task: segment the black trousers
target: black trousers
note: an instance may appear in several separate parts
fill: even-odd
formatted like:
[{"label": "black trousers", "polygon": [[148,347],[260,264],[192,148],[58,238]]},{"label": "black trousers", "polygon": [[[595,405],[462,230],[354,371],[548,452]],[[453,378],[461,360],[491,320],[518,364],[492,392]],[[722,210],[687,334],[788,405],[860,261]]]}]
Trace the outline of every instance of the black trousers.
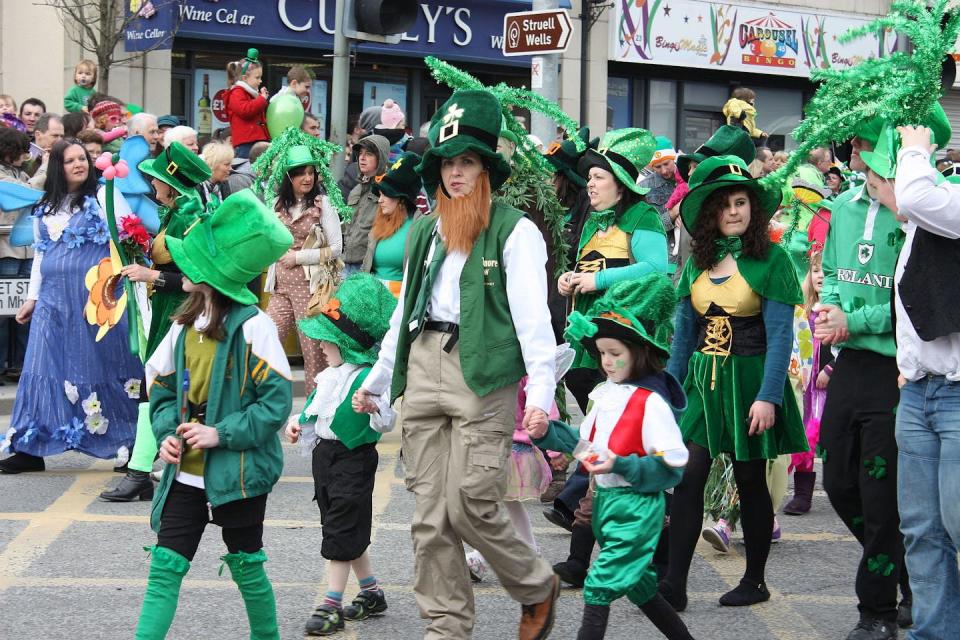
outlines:
[{"label": "black trousers", "polygon": [[350,450],[341,441],[321,439],[313,450],[312,463],[316,499],[321,513],[322,533],[321,554],[325,559],[348,562],[359,558],[370,544],[372,524],[372,497],[378,463],[378,454],[374,444],[365,444]]},{"label": "black trousers", "polygon": [[173,550],[192,562],[207,523],[212,522],[222,528],[222,537],[229,553],[255,553],[263,547],[263,531],[267,494],[234,501],[209,510],[205,490],[174,481],[164,504],[157,545]]},{"label": "black trousers", "polygon": [[897,589],[902,570],[905,584],[906,571],[903,561],[903,542],[899,527],[897,496],[897,463],[898,451],[895,436],[895,411],[899,400],[898,371],[895,358],[864,350],[844,349],[836,361],[830,381],[821,424],[820,444],[825,451],[823,463],[823,484],[834,509],[864,548],[856,576],[856,589],[861,617],[895,620],[897,613]]}]

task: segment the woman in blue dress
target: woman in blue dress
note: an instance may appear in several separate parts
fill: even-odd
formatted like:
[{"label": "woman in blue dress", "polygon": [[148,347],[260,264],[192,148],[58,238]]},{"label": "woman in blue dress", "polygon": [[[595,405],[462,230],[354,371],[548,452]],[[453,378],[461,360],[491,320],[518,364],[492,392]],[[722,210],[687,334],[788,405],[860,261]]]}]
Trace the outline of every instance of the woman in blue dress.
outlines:
[{"label": "woman in blue dress", "polygon": [[129,350],[119,258],[111,253],[108,228],[104,216],[104,188],[98,189],[94,167],[83,146],[75,140],[58,142],[51,149],[44,194],[34,210],[36,250],[28,297],[16,316],[20,324],[32,320],[28,346],[10,426],[0,447],[15,454],[0,461],[0,472],[9,473],[44,470],[44,457],[73,449],[98,458],[126,458],[134,439],[143,372],[142,364]]}]

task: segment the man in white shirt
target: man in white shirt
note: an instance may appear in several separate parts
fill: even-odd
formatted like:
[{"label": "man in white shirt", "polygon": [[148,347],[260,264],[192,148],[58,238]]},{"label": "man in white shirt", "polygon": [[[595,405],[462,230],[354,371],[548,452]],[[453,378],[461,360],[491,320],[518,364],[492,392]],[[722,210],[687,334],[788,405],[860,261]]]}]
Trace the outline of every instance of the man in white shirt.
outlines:
[{"label": "man in white shirt", "polygon": [[960,541],[960,308],[960,185],[947,183],[931,165],[931,130],[926,127],[898,127],[903,145],[898,155],[895,194],[906,237],[897,265],[895,276],[895,322],[898,367],[904,380],[896,420],[896,436],[899,449],[898,498],[911,586],[913,590],[913,627],[907,635],[910,640],[927,640],[955,637],[960,627],[960,572],[958,568],[957,545]]},{"label": "man in white shirt", "polygon": [[480,551],[512,598],[523,604],[519,635],[520,640],[539,640],[550,635],[559,583],[548,564],[518,536],[502,504],[508,476],[513,432],[516,425],[518,383],[526,376],[525,420],[548,413],[553,403],[555,344],[547,305],[546,250],[540,230],[518,210],[492,203],[491,194],[510,176],[510,165],[495,151],[501,123],[501,107],[495,95],[481,90],[458,90],[433,118],[429,136],[432,144],[418,168],[428,192],[437,194],[436,215],[422,217],[413,224],[408,237],[408,256],[400,298],[376,364],[353,400],[355,410],[375,411],[371,398],[392,387],[392,399],[403,394],[402,429],[407,488],[415,494],[417,504],[411,531],[415,550],[415,592],[422,617],[430,619],[425,638],[470,639],[474,624],[474,601],[462,542]]}]

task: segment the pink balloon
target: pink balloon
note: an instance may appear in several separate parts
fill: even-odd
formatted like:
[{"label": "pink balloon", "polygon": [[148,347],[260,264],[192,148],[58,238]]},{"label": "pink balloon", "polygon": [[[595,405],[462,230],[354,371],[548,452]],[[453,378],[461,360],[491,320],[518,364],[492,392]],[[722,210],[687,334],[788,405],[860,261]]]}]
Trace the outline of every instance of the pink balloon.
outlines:
[{"label": "pink balloon", "polygon": [[117,173],[115,166],[107,166],[103,171],[103,176],[107,181],[112,180],[116,177]]},{"label": "pink balloon", "polygon": [[129,172],[129,167],[125,160],[121,160],[115,165],[116,173],[117,177],[124,178],[128,176]]},{"label": "pink balloon", "polygon": [[108,152],[104,152],[96,159],[95,164],[96,168],[102,171],[111,165],[112,158],[112,154]]}]

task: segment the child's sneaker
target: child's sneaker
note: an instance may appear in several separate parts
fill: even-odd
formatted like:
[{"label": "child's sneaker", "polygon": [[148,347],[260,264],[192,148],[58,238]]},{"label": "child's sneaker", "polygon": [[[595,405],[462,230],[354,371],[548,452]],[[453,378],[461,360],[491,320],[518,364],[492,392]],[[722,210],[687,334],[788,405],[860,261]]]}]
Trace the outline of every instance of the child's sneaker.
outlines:
[{"label": "child's sneaker", "polygon": [[702,529],[702,536],[704,540],[711,544],[714,549],[722,553],[728,553],[729,549],[729,541],[731,530],[725,519],[721,519],[713,526]]},{"label": "child's sneaker", "polygon": [[466,555],[466,559],[470,574],[471,580],[475,583],[481,583],[488,570],[488,567],[481,554],[477,551],[474,551]]},{"label": "child's sneaker", "polygon": [[371,616],[381,614],[387,610],[387,605],[384,593],[382,589],[378,589],[374,591],[366,590],[361,590],[349,606],[344,607],[343,616],[346,620],[355,621],[363,620]]},{"label": "child's sneaker", "polygon": [[771,542],[775,543],[779,542],[782,536],[782,532],[781,527],[776,517],[774,517],[773,528],[771,538]]},{"label": "child's sneaker", "polygon": [[321,604],[315,611],[307,622],[305,628],[305,634],[309,636],[324,636],[331,635],[339,631],[344,629],[344,612],[341,610],[329,604]]}]

